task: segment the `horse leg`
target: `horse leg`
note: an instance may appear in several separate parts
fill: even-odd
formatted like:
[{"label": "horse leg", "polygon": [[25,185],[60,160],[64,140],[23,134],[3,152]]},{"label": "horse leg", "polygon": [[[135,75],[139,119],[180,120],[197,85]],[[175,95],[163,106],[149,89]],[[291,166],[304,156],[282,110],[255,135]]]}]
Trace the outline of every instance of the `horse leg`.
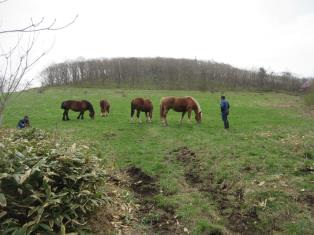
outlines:
[{"label": "horse leg", "polygon": [[136,114],[138,121],[138,123],[142,123],[141,119],[140,118],[140,110],[137,110],[137,114]]},{"label": "horse leg", "polygon": [[183,113],[182,111],[182,115],[179,123],[181,124],[179,125],[182,125],[182,121],[186,112],[185,110]]},{"label": "horse leg", "polygon": [[161,104],[160,105],[160,118],[163,125],[164,126],[168,125],[167,124],[166,117],[167,112],[166,109],[167,109],[165,105]]},{"label": "horse leg", "polygon": [[149,121],[151,124],[152,120],[152,111],[150,111],[149,114]]},{"label": "horse leg", "polygon": [[65,121],[66,111],[67,110],[64,110],[62,120]]},{"label": "horse leg", "polygon": [[68,114],[69,110],[66,110],[66,120],[70,120]]},{"label": "horse leg", "polygon": [[188,118],[190,124],[191,121],[191,111],[188,111]]},{"label": "horse leg", "polygon": [[81,114],[81,119],[84,119],[84,111],[82,111]]},{"label": "horse leg", "polygon": [[149,118],[147,112],[145,112],[146,120],[146,124],[149,120]]},{"label": "horse leg", "polygon": [[83,112],[80,112],[77,118],[78,119],[80,119],[80,117],[82,113]]},{"label": "horse leg", "polygon": [[163,114],[163,122],[164,126],[168,126],[167,119],[166,117],[169,110],[165,110]]},{"label": "horse leg", "polygon": [[135,121],[134,120],[133,118],[135,110],[133,106],[131,106],[131,122]]}]

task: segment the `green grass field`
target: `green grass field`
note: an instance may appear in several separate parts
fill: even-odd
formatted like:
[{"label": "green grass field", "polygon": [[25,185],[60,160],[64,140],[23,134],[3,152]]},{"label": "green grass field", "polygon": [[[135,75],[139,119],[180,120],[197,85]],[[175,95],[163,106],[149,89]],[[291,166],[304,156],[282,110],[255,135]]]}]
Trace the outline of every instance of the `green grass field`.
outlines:
[{"label": "green grass field", "polygon": [[[276,93],[226,92],[225,94],[231,105],[229,120],[231,128],[227,131],[223,129],[219,107],[220,93],[205,93],[190,91],[120,90],[72,88],[52,88],[40,92],[32,89],[13,98],[7,107],[4,119],[4,127],[15,128],[18,120],[26,114],[30,117],[32,126],[49,130],[74,142],[87,144],[95,154],[104,160],[105,165],[119,169],[125,169],[132,165],[142,169],[147,175],[155,176],[161,191],[149,197],[159,208],[171,209],[183,225],[193,234],[209,234],[214,231],[226,233],[259,234],[313,234],[314,228],[313,216],[314,190],[313,168],[314,164],[314,115],[303,105],[302,97]],[[170,111],[168,115],[169,127],[163,127],[159,119],[159,101],[161,97],[170,95],[181,96],[191,95],[199,101],[203,112],[202,124],[197,125],[193,118],[191,124],[185,119],[182,126],[179,125],[180,114]],[[67,99],[87,99],[93,104],[96,112],[95,120],[91,120],[86,113],[84,120],[76,120],[78,113],[70,112],[70,121],[65,122],[61,120],[63,110],[60,109],[61,102]],[[136,97],[150,98],[154,103],[153,124],[130,123],[130,101]],[[100,118],[99,99],[107,98],[111,104],[111,112],[109,118]],[[156,215],[145,215],[144,226],[147,220]],[[140,117],[145,120],[143,112]]]}]

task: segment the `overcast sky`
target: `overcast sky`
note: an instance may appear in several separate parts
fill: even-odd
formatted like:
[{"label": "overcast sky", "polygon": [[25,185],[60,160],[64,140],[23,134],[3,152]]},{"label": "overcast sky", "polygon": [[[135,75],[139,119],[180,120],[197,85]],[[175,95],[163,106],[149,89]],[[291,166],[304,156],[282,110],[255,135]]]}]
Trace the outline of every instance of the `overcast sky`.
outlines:
[{"label": "overcast sky", "polygon": [[[47,56],[42,59],[28,76],[34,76],[51,63],[75,59],[79,57],[89,58],[108,57],[157,57],[193,58],[227,63],[237,67],[249,69],[263,67],[267,70],[277,72],[288,71],[301,76],[314,76],[314,0],[308,0],[164,0],[89,0],[10,0],[0,5],[0,30],[23,27],[29,23],[31,18],[36,22],[45,16],[45,22],[50,23],[55,17],[59,26],[71,21],[78,14],[78,18],[73,25],[62,31],[50,32],[41,32],[37,37],[37,53],[54,45]],[[15,35],[0,35],[0,45],[2,49],[8,47],[9,43],[14,41]]]}]

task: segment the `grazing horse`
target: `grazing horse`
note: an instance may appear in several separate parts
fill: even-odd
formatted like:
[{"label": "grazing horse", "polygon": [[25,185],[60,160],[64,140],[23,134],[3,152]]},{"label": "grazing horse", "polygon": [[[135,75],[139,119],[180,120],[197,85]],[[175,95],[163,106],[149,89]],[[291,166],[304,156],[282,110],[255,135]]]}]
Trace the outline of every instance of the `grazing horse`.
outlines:
[{"label": "grazing horse", "polygon": [[137,111],[136,117],[137,115],[138,122],[141,122],[140,118],[139,120],[140,112],[141,111],[145,112],[146,118],[146,122],[151,122],[152,120],[153,105],[151,101],[148,99],[138,98],[136,98],[131,101],[131,121],[133,121],[133,118],[135,110]]},{"label": "grazing horse", "polygon": [[110,105],[108,101],[106,100],[102,100],[100,101],[101,115],[103,117],[107,117],[109,115]]},{"label": "grazing horse", "polygon": [[193,110],[195,114],[195,118],[198,123],[202,122],[201,121],[202,116],[202,112],[199,104],[193,97],[189,96],[185,97],[163,97],[160,102],[160,117],[165,127],[166,126],[168,125],[166,117],[169,110],[170,109],[172,109],[177,112],[182,112],[182,115],[180,121],[180,125],[182,124],[182,120],[186,112],[188,113],[188,117],[190,121],[190,119],[192,110]]},{"label": "grazing horse", "polygon": [[67,101],[63,101],[61,105],[61,109],[64,109],[63,116],[62,120],[70,120],[68,115],[69,109],[70,109],[76,112],[80,112],[79,117],[78,115],[77,119],[83,119],[84,112],[88,109],[90,118],[94,119],[94,117],[95,113],[92,104],[88,101],[84,100],[80,101],[68,100]]}]

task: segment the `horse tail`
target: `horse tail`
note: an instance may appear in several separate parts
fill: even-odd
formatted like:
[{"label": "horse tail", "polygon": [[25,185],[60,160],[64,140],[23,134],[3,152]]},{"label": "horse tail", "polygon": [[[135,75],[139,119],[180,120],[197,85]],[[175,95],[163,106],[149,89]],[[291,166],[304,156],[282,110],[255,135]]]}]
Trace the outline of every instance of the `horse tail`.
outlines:
[{"label": "horse tail", "polygon": [[133,99],[131,102],[131,117],[133,117],[135,108],[134,101]]},{"label": "horse tail", "polygon": [[165,110],[162,100],[160,102],[160,118],[163,118],[164,112]]},{"label": "horse tail", "polygon": [[103,109],[103,100],[101,100],[99,104],[100,104],[100,107],[102,111]]}]

